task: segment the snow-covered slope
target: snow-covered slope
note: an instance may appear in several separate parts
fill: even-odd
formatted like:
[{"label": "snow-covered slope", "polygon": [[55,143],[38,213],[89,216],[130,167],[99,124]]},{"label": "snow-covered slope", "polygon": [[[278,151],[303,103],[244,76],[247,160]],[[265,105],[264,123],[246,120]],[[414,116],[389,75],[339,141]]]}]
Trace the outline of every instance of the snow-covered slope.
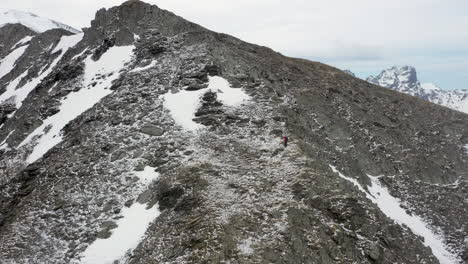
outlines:
[{"label": "snow-covered slope", "polygon": [[61,28],[74,33],[79,33],[80,31],[74,28],[59,22],[45,18],[40,17],[32,13],[15,10],[9,10],[5,11],[0,11],[0,28],[7,24],[22,24],[27,27],[38,33],[41,33],[51,29],[57,28]]},{"label": "snow-covered slope", "polygon": [[428,101],[454,109],[463,112],[468,113],[468,90],[454,90],[452,91],[440,89],[437,85],[430,83],[421,84],[417,77],[417,72],[415,68],[411,66],[396,66],[385,70],[375,77],[371,76],[366,80],[372,83],[420,98]]}]

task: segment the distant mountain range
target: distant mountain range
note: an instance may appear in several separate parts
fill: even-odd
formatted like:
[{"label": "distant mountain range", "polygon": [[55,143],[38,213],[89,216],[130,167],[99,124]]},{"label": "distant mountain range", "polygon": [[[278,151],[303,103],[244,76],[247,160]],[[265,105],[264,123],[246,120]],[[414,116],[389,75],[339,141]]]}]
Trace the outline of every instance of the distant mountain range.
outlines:
[{"label": "distant mountain range", "polygon": [[[468,113],[468,90],[444,90],[432,83],[422,83],[418,80],[416,68],[407,65],[405,66],[397,66],[384,70],[377,76],[371,76],[366,79],[369,82],[404,93],[441,105],[463,112]],[[348,70],[343,71],[349,74],[355,76],[352,72]]]}]

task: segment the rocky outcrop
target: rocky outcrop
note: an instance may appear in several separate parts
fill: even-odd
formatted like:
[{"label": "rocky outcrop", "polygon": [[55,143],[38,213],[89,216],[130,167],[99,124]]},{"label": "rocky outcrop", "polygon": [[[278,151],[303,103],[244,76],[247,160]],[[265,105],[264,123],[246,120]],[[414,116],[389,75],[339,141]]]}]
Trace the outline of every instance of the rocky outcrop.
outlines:
[{"label": "rocky outcrop", "polygon": [[[20,24],[8,24],[0,28],[0,58],[4,58],[7,54],[8,51],[12,50],[18,42],[19,42],[23,39],[28,36],[35,36],[37,33],[26,27]],[[26,44],[25,42],[21,44]]]},{"label": "rocky outcrop", "polygon": [[86,34],[85,38],[94,41],[103,39],[111,35],[115,40],[117,45],[129,45],[133,43],[136,37],[141,35],[152,29],[166,36],[173,36],[182,33],[203,30],[203,28],[171,13],[154,6],[141,1],[128,1],[120,6],[111,8],[110,10],[102,9],[98,11],[95,18],[91,23],[91,28],[85,29]]}]

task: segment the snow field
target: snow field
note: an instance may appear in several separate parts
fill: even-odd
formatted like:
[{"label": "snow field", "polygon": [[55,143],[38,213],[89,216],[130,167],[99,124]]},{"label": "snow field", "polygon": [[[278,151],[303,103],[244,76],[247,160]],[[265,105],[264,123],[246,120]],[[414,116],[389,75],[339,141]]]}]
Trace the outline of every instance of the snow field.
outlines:
[{"label": "snow field", "polygon": [[241,89],[231,88],[229,82],[224,78],[217,76],[210,76],[208,86],[207,88],[194,91],[181,90],[177,93],[168,93],[164,95],[164,105],[171,113],[177,124],[181,126],[186,130],[190,131],[194,131],[203,127],[203,126],[191,120],[195,117],[195,114],[200,104],[200,100],[202,95],[209,91],[217,93],[218,99],[220,101],[227,106],[236,106],[249,99],[250,97]]},{"label": "snow field", "polygon": [[460,262],[452,253],[448,251],[443,239],[431,231],[431,230],[423,220],[423,219],[415,215],[409,215],[400,205],[400,200],[394,197],[389,193],[388,189],[381,185],[381,184],[377,177],[366,175],[371,179],[371,184],[368,188],[368,192],[363,188],[357,180],[344,175],[334,167],[330,165],[331,169],[342,178],[352,183],[361,191],[365,193],[366,197],[376,204],[385,215],[397,223],[402,226],[406,225],[414,233],[424,238],[424,244],[432,249],[434,256],[438,259],[441,264],[455,264]]},{"label": "snow field", "polygon": [[[27,163],[32,163],[39,159],[50,149],[62,141],[62,137],[59,133],[66,125],[84,112],[92,107],[103,98],[113,92],[109,88],[114,80],[118,78],[120,74],[119,71],[124,67],[125,63],[131,60],[133,53],[134,46],[127,46],[123,47],[113,47],[103,54],[99,61],[93,61],[89,56],[85,62],[85,70],[83,88],[76,92],[70,93],[66,98],[62,100],[59,112],[54,115],[49,117],[19,145],[20,147],[30,143],[34,138],[39,137],[31,153],[27,159]],[[99,80],[94,79],[99,75],[105,77]],[[66,43],[72,44],[70,41]],[[91,87],[93,83],[95,86]]]},{"label": "snow field", "polygon": [[85,264],[113,264],[114,261],[122,259],[129,250],[132,250],[137,247],[145,233],[151,222],[159,216],[160,214],[157,204],[148,210],[144,204],[135,203],[129,208],[123,208],[122,213],[123,218],[119,219],[117,222],[118,227],[112,231],[111,237],[107,239],[98,239],[88,247],[84,253],[80,263]]}]

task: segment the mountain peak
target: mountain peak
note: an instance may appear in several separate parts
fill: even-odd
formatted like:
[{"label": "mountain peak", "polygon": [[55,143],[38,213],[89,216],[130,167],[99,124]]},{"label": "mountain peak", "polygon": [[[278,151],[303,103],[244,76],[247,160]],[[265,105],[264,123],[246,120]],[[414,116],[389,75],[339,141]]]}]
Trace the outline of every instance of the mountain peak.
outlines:
[{"label": "mountain peak", "polygon": [[145,33],[149,30],[155,30],[166,36],[173,36],[182,33],[193,31],[198,31],[203,30],[203,27],[188,21],[183,18],[176,15],[169,11],[161,9],[155,5],[152,5],[142,1],[136,0],[130,0],[119,5],[108,9],[103,8],[98,11],[94,19],[91,23],[91,28],[84,30],[94,38],[115,38],[117,45],[128,45],[134,42],[134,35],[140,35]]},{"label": "mountain peak", "polygon": [[72,27],[56,21],[41,17],[35,14],[28,12],[17,10],[6,10],[0,12],[0,28],[8,24],[21,24],[25,26],[38,33],[41,33],[51,29],[57,28],[61,28],[73,33],[78,33],[82,31],[76,29]]},{"label": "mountain peak", "polygon": [[419,82],[417,77],[417,73],[415,67],[407,65],[401,66],[394,66],[388,69],[382,71],[379,75],[375,77],[371,76],[367,79],[367,81],[389,88],[396,90],[402,91],[402,92],[415,87],[419,85]]}]

